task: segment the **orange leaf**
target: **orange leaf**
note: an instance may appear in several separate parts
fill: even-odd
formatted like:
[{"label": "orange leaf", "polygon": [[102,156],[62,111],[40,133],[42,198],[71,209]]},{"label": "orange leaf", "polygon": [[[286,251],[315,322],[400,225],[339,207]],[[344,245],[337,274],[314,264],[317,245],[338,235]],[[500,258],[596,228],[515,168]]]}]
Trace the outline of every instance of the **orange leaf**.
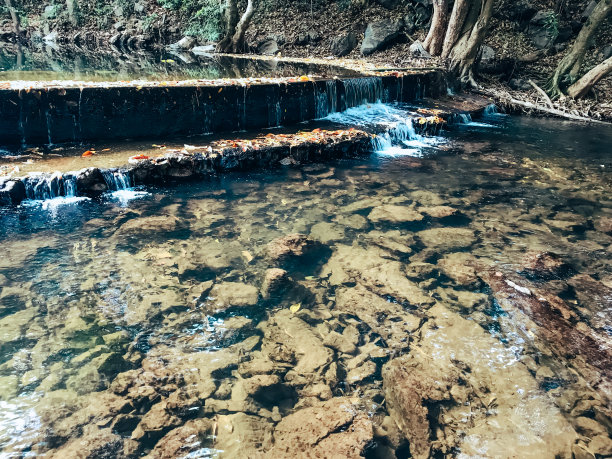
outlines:
[{"label": "orange leaf", "polygon": [[149,159],[149,156],[144,155],[140,154],[132,157],[129,159],[138,160],[144,160]]},{"label": "orange leaf", "polygon": [[94,155],[94,152],[90,150],[85,151],[82,155],[82,157],[90,157]]}]

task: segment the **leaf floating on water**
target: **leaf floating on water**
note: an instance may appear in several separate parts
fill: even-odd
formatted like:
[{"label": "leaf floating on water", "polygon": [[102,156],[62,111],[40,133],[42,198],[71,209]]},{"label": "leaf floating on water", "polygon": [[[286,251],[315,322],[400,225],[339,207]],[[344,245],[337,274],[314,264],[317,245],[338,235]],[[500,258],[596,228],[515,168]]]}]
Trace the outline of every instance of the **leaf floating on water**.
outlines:
[{"label": "leaf floating on water", "polygon": [[310,81],[310,78],[308,76],[304,75],[298,78],[298,81],[303,82]]},{"label": "leaf floating on water", "polygon": [[104,152],[111,151],[111,148],[106,148],[100,151]]},{"label": "leaf floating on water", "polygon": [[298,312],[301,308],[301,303],[297,303],[292,305],[291,305],[289,309],[294,314]]},{"label": "leaf floating on water", "polygon": [[86,150],[82,155],[83,158],[88,157],[90,157],[94,155],[95,153],[95,151],[90,150]]},{"label": "leaf floating on water", "polygon": [[242,251],[242,254],[245,259],[246,259],[247,263],[250,263],[254,258],[252,254],[250,252],[246,251]]},{"label": "leaf floating on water", "polygon": [[149,156],[148,156],[141,154],[140,155],[136,155],[129,158],[132,160],[144,160],[149,159]]}]

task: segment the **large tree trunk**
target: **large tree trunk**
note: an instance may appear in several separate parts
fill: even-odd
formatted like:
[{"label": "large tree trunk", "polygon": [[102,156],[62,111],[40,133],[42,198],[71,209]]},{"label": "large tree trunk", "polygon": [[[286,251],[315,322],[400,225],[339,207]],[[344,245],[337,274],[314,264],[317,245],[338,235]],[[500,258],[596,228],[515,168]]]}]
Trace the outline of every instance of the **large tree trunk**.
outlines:
[{"label": "large tree trunk", "polygon": [[568,96],[575,98],[582,98],[590,92],[594,85],[607,75],[612,73],[612,56],[588,72],[568,89]]},{"label": "large tree trunk", "polygon": [[474,67],[476,63],[479,51],[487,32],[492,14],[495,0],[474,0],[466,16],[465,23],[459,38],[451,50],[449,54],[451,70],[458,74],[461,81],[474,87],[477,86],[474,76]]},{"label": "large tree trunk", "polygon": [[218,50],[222,52],[231,52],[232,39],[239,21],[239,17],[237,4],[237,0],[227,0],[226,4],[225,13],[225,30],[223,39],[218,43]]},{"label": "large tree trunk", "polygon": [[470,9],[471,3],[469,0],[455,0],[445,37],[441,57],[445,59],[448,58],[453,47],[457,41],[460,35],[468,13]]},{"label": "large tree trunk", "polygon": [[21,32],[20,25],[20,19],[12,5],[12,4],[11,0],[5,0],[5,4],[10,13],[13,25],[14,32],[16,36],[17,40],[19,40]]},{"label": "large tree trunk", "polygon": [[450,59],[450,69],[458,74],[463,83],[468,83],[473,86],[477,86],[474,78],[473,69],[477,61],[479,51],[488,30],[495,0],[455,0],[452,12],[449,20],[448,6],[449,0],[434,0],[434,17],[427,37],[423,46],[433,55],[439,55],[446,59]]},{"label": "large tree trunk", "polygon": [[561,60],[556,69],[548,84],[548,89],[551,95],[556,97],[561,95],[560,83],[563,77],[569,74],[572,83],[577,79],[584,54],[586,51],[594,34],[599,27],[612,13],[612,0],[600,0],[582,28],[569,53]]},{"label": "large tree trunk", "polygon": [[251,22],[254,12],[254,0],[248,0],[246,9],[239,21],[238,16],[237,0],[228,0],[226,12],[226,27],[224,39],[218,45],[218,50],[222,52],[235,53],[240,53],[244,52],[246,48],[245,39],[245,34]]},{"label": "large tree trunk", "polygon": [[240,53],[244,52],[246,48],[245,39],[245,34],[251,22],[252,17],[254,13],[254,0],[248,0],[247,7],[238,24],[236,27],[236,31],[232,39],[232,47],[234,53]]},{"label": "large tree trunk", "polygon": [[449,0],[433,0],[434,11],[431,25],[427,36],[423,44],[424,48],[432,55],[440,55],[444,41],[447,24],[448,24],[449,16],[448,12]]}]

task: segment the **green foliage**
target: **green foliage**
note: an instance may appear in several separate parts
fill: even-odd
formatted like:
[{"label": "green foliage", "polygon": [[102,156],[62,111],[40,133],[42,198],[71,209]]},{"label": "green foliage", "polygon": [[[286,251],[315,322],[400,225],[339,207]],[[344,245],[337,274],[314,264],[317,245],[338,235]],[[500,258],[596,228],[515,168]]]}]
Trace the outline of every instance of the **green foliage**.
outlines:
[{"label": "green foliage", "polygon": [[145,32],[149,31],[154,22],[158,20],[159,19],[159,15],[157,13],[153,13],[153,14],[147,16],[142,22],[142,31]]},{"label": "green foliage", "polygon": [[209,41],[217,41],[223,32],[222,9],[221,1],[215,0],[158,0],[159,4],[163,7],[177,12],[181,18],[185,21],[186,25],[185,33],[188,35],[202,38]]},{"label": "green foliage", "polygon": [[551,12],[544,20],[544,28],[548,31],[551,36],[557,36],[559,32],[559,21],[557,16],[555,13]]}]

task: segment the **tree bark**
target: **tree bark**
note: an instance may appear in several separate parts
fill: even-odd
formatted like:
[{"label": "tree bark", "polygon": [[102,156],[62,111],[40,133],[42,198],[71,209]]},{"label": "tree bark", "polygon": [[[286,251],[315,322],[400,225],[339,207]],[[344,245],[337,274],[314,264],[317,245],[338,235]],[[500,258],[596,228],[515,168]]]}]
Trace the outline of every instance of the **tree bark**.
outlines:
[{"label": "tree bark", "polygon": [[20,19],[12,5],[12,4],[11,0],[5,0],[5,4],[10,13],[13,24],[14,33],[15,33],[17,39],[19,39],[21,33],[20,24]]},{"label": "tree bark", "polygon": [[486,35],[492,14],[495,0],[475,0],[467,15],[461,36],[451,50],[449,57],[451,60],[450,69],[457,73],[462,83],[467,84],[473,87],[477,87],[474,76],[474,66],[477,60],[479,50]]},{"label": "tree bark", "polygon": [[585,96],[590,92],[594,85],[598,83],[603,78],[612,72],[612,56],[598,65],[588,72],[568,89],[568,95],[573,98],[581,98]]},{"label": "tree bark", "polygon": [[448,58],[453,47],[459,38],[469,10],[471,5],[469,0],[455,0],[455,1],[448,25],[441,55],[444,60]]},{"label": "tree bark", "polygon": [[444,42],[445,34],[449,18],[448,10],[449,0],[433,0],[434,11],[431,25],[427,36],[423,44],[424,48],[432,55],[439,55],[442,51],[442,47]]},{"label": "tree bark", "polygon": [[232,47],[234,53],[241,53],[245,51],[245,33],[249,26],[254,13],[254,0],[248,0],[247,7],[238,24],[236,27],[236,31],[232,39]]},{"label": "tree bark", "polygon": [[612,0],[600,0],[587,20],[578,35],[569,53],[561,60],[548,84],[548,90],[551,95],[556,97],[561,95],[560,83],[563,77],[570,72],[570,78],[576,79],[579,71],[582,58],[588,47],[592,37],[601,24],[612,14]]},{"label": "tree bark", "polygon": [[239,17],[237,4],[237,0],[227,0],[226,4],[225,15],[225,30],[223,39],[219,42],[217,46],[220,52],[231,52],[232,38],[235,32],[239,21]]}]

